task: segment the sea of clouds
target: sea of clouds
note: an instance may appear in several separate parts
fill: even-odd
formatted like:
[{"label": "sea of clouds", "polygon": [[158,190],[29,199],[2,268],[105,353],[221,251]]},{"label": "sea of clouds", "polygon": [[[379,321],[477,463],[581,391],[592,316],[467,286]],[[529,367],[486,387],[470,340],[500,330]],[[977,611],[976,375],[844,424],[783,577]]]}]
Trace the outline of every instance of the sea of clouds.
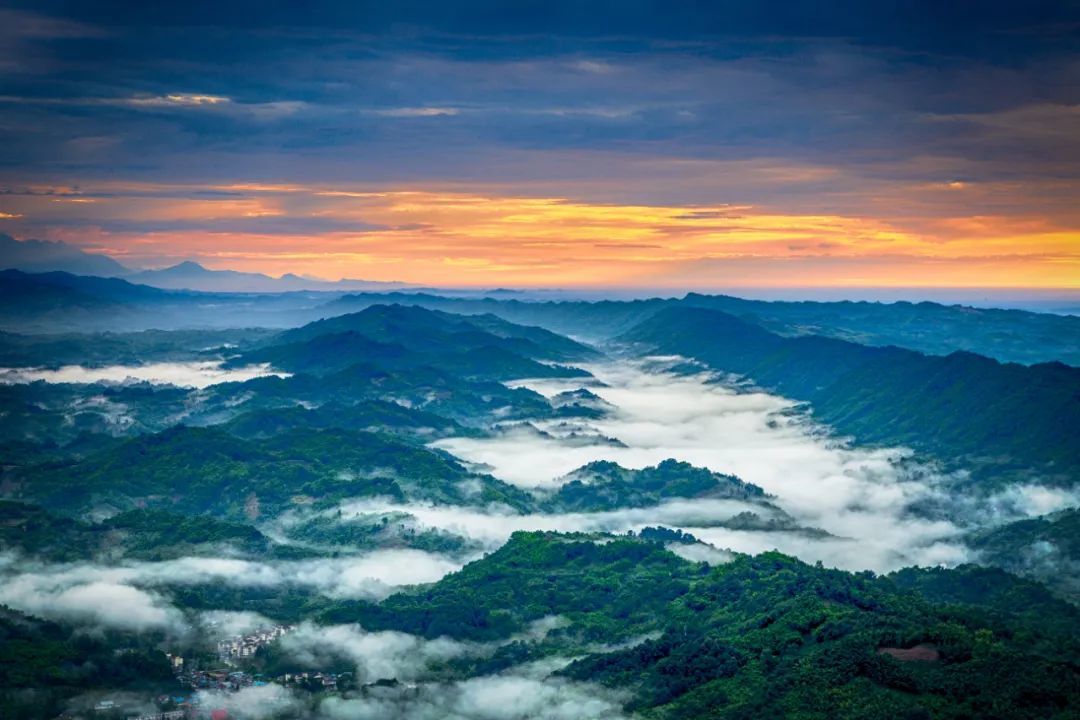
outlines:
[{"label": "sea of clouds", "polygon": [[[677,364],[677,359],[592,364],[590,388],[614,407],[608,416],[588,423],[594,431],[622,442],[583,444],[527,429],[480,438],[450,438],[433,444],[505,480],[538,493],[551,492],[567,473],[593,460],[609,460],[637,469],[672,457],[755,483],[774,496],[772,502],[804,526],[824,529],[828,535],[793,531],[732,530],[720,524],[747,509],[768,518],[768,507],[740,501],[671,499],[653,507],[581,513],[521,514],[505,508],[410,504],[370,498],[342,503],[333,515],[410,513],[419,527],[444,530],[476,541],[469,553],[450,555],[400,548],[344,554],[340,557],[291,561],[257,561],[226,557],[190,557],[158,562],[48,564],[0,554],[0,603],[40,616],[118,628],[184,630],[191,622],[167,600],[169,586],[216,583],[240,587],[298,586],[334,598],[380,599],[405,586],[436,581],[486,551],[497,549],[514,531],[535,530],[626,533],[657,525],[683,529],[712,546],[673,546],[682,556],[719,563],[730,557],[728,550],[753,554],[774,548],[801,558],[851,570],[887,571],[909,565],[955,564],[972,558],[961,536],[974,525],[1000,522],[1078,504],[1075,493],[1037,485],[1015,485],[982,500],[949,496],[949,478],[911,462],[901,448],[867,449],[853,447],[816,427],[788,400],[760,392],[750,392],[705,373],[686,374],[663,369]],[[540,380],[520,383],[548,395],[579,387],[581,380]],[[928,499],[952,509],[952,515],[925,517],[912,509]],[[541,430],[554,421],[534,421]]]},{"label": "sea of clouds", "polygon": [[[273,624],[275,620],[242,611],[193,612],[173,605],[168,588],[205,583],[257,588],[298,587],[333,598],[380,599],[404,587],[436,581],[487,551],[496,549],[516,530],[543,530],[623,533],[657,525],[683,529],[708,544],[670,546],[687,559],[716,563],[729,561],[732,551],[754,553],[772,549],[844,569],[886,571],[909,565],[952,565],[972,558],[961,537],[972,528],[1077,505],[1077,494],[1036,484],[1012,486],[986,498],[955,497],[948,491],[955,478],[914,462],[904,448],[861,449],[828,434],[791,401],[731,383],[705,372],[685,373],[678,359],[620,360],[587,366],[594,377],[583,384],[613,406],[604,418],[580,422],[588,432],[620,442],[591,442],[559,435],[558,421],[534,420],[531,427],[511,428],[488,437],[448,438],[432,444],[504,480],[543,496],[557,488],[569,472],[597,459],[641,469],[672,457],[762,486],[776,506],[803,526],[827,532],[731,530],[721,523],[748,509],[766,518],[774,511],[756,502],[670,499],[654,507],[597,512],[522,514],[501,506],[467,507],[401,503],[377,498],[348,501],[328,512],[337,515],[409,513],[418,527],[438,529],[473,539],[468,551],[454,555],[399,548],[350,553],[346,547],[338,557],[289,561],[257,561],[226,557],[188,557],[158,562],[50,564],[0,553],[0,603],[45,618],[75,621],[90,628],[164,632],[172,636],[225,637]],[[356,625],[320,626],[304,622],[281,641],[281,649],[311,667],[343,661],[355,667],[360,681],[396,677],[402,684],[323,700],[313,707],[287,689],[272,684],[233,694],[205,694],[204,702],[229,708],[235,717],[396,718],[454,718],[476,720],[622,718],[620,696],[550,675],[569,658],[513,668],[504,673],[450,682],[430,676],[429,668],[453,658],[493,652],[491,645],[389,632],[370,632]],[[144,371],[141,378],[198,386],[237,377],[204,363],[165,363],[169,371]],[[46,371],[54,381],[124,380],[138,368]],[[518,383],[549,396],[583,386],[582,380],[537,380]],[[549,618],[529,632],[538,637],[558,622]],[[947,510],[930,516],[917,509],[928,504]],[[268,375],[267,367],[245,371]]]},{"label": "sea of clouds", "polygon": [[[561,516],[520,516],[486,512],[463,518],[457,508],[420,508],[413,511],[428,524],[490,539],[520,529],[625,531],[658,524],[681,528],[716,546],[750,554],[772,549],[845,569],[887,571],[908,565],[956,564],[971,557],[960,536],[973,525],[1000,523],[1077,504],[1077,493],[1038,485],[1015,485],[996,495],[978,499],[953,498],[948,490],[954,479],[912,461],[906,448],[857,448],[816,426],[794,401],[744,387],[707,372],[686,373],[681,358],[652,358],[639,361],[626,360],[586,366],[596,379],[584,385],[616,408],[605,418],[587,422],[593,430],[620,443],[582,444],[524,427],[483,438],[449,438],[433,444],[517,486],[541,492],[556,489],[568,472],[594,460],[611,460],[631,469],[650,466],[671,458],[737,476],[775,496],[775,503],[805,526],[824,529],[833,537],[811,537],[804,533],[728,530],[714,524],[735,515],[737,504],[708,501],[669,501],[656,508]],[[547,396],[582,386],[581,380],[547,379],[517,382]],[[946,519],[919,514],[914,507],[930,502],[951,510]],[[544,431],[562,421],[535,421],[531,425]]]}]

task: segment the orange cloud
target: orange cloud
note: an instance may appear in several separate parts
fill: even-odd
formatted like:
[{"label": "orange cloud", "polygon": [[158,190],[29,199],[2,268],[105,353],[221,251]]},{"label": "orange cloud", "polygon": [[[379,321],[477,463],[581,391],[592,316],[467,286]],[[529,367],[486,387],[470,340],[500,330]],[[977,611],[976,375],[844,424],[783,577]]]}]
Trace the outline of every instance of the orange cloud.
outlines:
[{"label": "orange cloud", "polygon": [[[417,188],[400,189],[251,184],[204,187],[172,185],[119,185],[84,188],[76,196],[94,203],[55,203],[56,195],[10,195],[23,219],[47,228],[50,235],[114,254],[133,264],[196,256],[208,265],[280,274],[286,272],[446,285],[733,287],[746,286],[917,286],[1080,287],[1080,232],[1037,217],[977,215],[905,219],[904,223],[843,215],[787,213],[759,206],[602,204],[559,198]],[[950,181],[933,192],[968,192]]]}]

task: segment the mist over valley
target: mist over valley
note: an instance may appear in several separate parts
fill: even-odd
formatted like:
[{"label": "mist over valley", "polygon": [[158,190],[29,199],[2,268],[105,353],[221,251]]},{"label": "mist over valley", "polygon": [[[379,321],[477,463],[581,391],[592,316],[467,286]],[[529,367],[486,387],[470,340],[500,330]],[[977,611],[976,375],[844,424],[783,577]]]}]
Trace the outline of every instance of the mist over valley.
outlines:
[{"label": "mist over valley", "polygon": [[[740,592],[759,592],[770,563],[789,568],[767,586],[808,602],[837,602],[837,581],[923,608],[895,611],[923,646],[944,647],[944,636],[924,619],[942,601],[990,608],[1018,629],[1049,612],[1064,629],[1076,612],[1075,547],[1066,528],[1077,502],[1075,485],[1026,456],[1002,463],[913,449],[902,442],[864,442],[820,421],[813,403],[785,398],[752,377],[693,356],[659,355],[640,337],[652,314],[618,338],[591,344],[502,318],[520,311],[463,315],[399,304],[376,305],[279,332],[192,330],[105,336],[89,364],[9,368],[4,376],[6,424],[0,596],[11,632],[73,632],[155,662],[156,684],[187,686],[181,705],[220,707],[244,717],[443,716],[489,718],[498,693],[532,697],[505,717],[632,717],[647,704],[678,708],[711,682],[656,696],[585,669],[631,654],[647,673],[653,658],[688,652],[742,626],[724,619],[677,629],[689,596],[738,576]],[[162,704],[136,684],[95,690],[71,686],[50,696],[74,713],[110,697],[133,713]],[[30,359],[62,340],[67,358],[95,336],[19,335],[6,352]],[[909,647],[858,601],[852,608],[873,658],[881,647]],[[732,635],[726,647],[735,683],[752,652]],[[140,364],[127,360],[145,346],[149,360]],[[218,667],[240,674],[222,685]]]},{"label": "mist over valley", "polygon": [[1077,720],[1080,693],[1080,2],[1026,2],[603,2],[455,0],[272,2],[2,0],[0,21],[0,720]]}]

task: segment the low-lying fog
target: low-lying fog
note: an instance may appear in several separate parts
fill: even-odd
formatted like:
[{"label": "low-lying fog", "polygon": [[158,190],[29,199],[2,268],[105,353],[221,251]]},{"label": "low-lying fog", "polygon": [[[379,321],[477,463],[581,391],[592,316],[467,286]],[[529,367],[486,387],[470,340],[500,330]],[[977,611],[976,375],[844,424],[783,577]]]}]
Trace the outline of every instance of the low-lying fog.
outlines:
[{"label": "low-lying fog", "polygon": [[[710,545],[673,545],[671,549],[689,559],[720,563],[730,560],[728,550],[755,553],[774,548],[808,561],[855,570],[886,571],[908,565],[954,564],[970,558],[960,536],[974,526],[1049,512],[1078,502],[1064,491],[1035,485],[1015,485],[996,495],[979,499],[952,497],[948,490],[950,479],[912,461],[902,448],[858,449],[828,435],[789,400],[726,383],[707,373],[677,373],[686,363],[673,358],[612,361],[586,367],[595,375],[584,385],[609,405],[607,415],[597,420],[544,420],[508,427],[488,438],[447,438],[433,444],[499,478],[541,495],[554,491],[567,473],[594,460],[611,460],[631,469],[651,466],[670,458],[737,476],[766,490],[773,505],[737,500],[671,498],[654,507],[553,514],[518,514],[506,508],[402,504],[372,498],[348,501],[323,514],[347,521],[357,515],[405,517],[418,529],[435,528],[468,538],[456,553],[397,548],[361,551],[343,546],[337,556],[295,561],[256,561],[233,558],[226,547],[219,558],[182,558],[160,562],[49,564],[0,553],[0,603],[46,618],[70,620],[87,627],[164,633],[172,637],[221,637],[278,621],[248,612],[196,611],[175,605],[173,588],[202,584],[257,588],[299,588],[333,598],[380,599],[406,585],[433,582],[501,544],[516,530],[603,531],[620,533],[657,525],[683,529]],[[517,666],[498,674],[445,683],[427,671],[453,657],[494,652],[494,646],[367,631],[355,625],[318,626],[305,622],[282,641],[282,651],[317,667],[329,657],[347,658],[366,681],[399,676],[408,682],[358,695],[323,699],[316,707],[306,706],[295,693],[274,684],[225,695],[210,693],[204,701],[228,707],[242,717],[474,718],[478,720],[620,718],[621,697],[607,690],[550,676],[567,658]],[[266,365],[227,371],[210,362],[102,368],[3,371],[2,382],[87,382],[135,378],[195,387],[273,373]],[[722,524],[745,510],[800,526],[781,530],[731,530]],[[296,511],[263,525],[265,533],[287,543],[290,523],[303,522],[311,512]],[[549,396],[582,387],[582,380],[542,380],[517,383]]]},{"label": "low-lying fog", "polygon": [[42,381],[49,383],[121,383],[127,381],[140,381],[194,388],[201,388],[224,382],[240,382],[269,375],[284,377],[289,374],[272,370],[268,364],[259,364],[225,369],[220,361],[200,361],[196,362],[164,362],[139,365],[116,365],[100,367],[69,365],[54,369],[42,368],[0,368],[0,384],[21,384]]},{"label": "low-lying fog", "polygon": [[[493,542],[515,529],[605,530],[618,532],[658,524],[681,528],[718,547],[753,553],[775,548],[804,559],[853,570],[887,571],[907,565],[955,564],[969,555],[957,538],[964,526],[1053,511],[1076,501],[1069,493],[1038,486],[1015,486],[1007,492],[980,502],[958,503],[944,490],[949,479],[910,461],[902,448],[862,449],[828,436],[789,400],[761,392],[747,392],[708,373],[682,374],[674,372],[678,358],[655,358],[644,361],[622,361],[586,366],[597,379],[584,385],[614,407],[604,419],[572,422],[578,435],[570,438],[566,420],[535,421],[531,427],[512,428],[492,438],[449,438],[434,445],[519,487],[542,491],[558,488],[561,476],[593,460],[611,460],[631,469],[650,466],[672,457],[759,485],[802,526],[826,530],[833,538],[798,532],[735,531],[715,526],[746,507],[733,502],[671,501],[657,508],[555,516],[511,516],[446,508],[413,510],[424,523]],[[583,386],[580,380],[546,379],[517,383],[549,396]],[[912,512],[915,503],[945,508],[937,520]],[[583,442],[581,436],[593,433],[604,437],[594,442]]]},{"label": "low-lying fog", "polygon": [[[644,361],[618,361],[590,366],[589,389],[611,405],[606,417],[596,420],[540,420],[484,438],[449,438],[433,444],[502,479],[541,494],[553,491],[568,472],[594,460],[608,460],[637,469],[672,458],[738,476],[775,496],[770,500],[801,527],[778,530],[732,530],[722,524],[746,510],[767,520],[779,513],[768,505],[727,499],[668,499],[657,506],[554,514],[518,514],[506,508],[413,504],[367,498],[345,502],[324,514],[331,517],[410,515],[416,529],[434,528],[470,539],[459,551],[442,553],[400,548],[361,552],[342,546],[339,557],[319,560],[260,562],[231,558],[191,558],[108,567],[97,565],[44,565],[0,555],[0,603],[47,617],[68,617],[103,626],[178,629],[186,623],[160,590],[169,586],[216,583],[245,587],[300,586],[329,597],[379,599],[403,585],[435,581],[501,544],[516,530],[595,531],[619,533],[659,525],[685,530],[710,545],[671,546],[688,559],[722,562],[730,557],[726,550],[753,553],[776,549],[808,561],[854,570],[887,571],[910,565],[952,565],[972,558],[960,536],[975,526],[1054,511],[1077,502],[1068,492],[1040,486],[1013,486],[998,495],[980,499],[951,497],[947,478],[911,461],[903,449],[857,449],[824,433],[788,400],[760,392],[748,392],[706,373],[676,374],[676,359]],[[581,380],[539,380],[520,383],[549,396],[581,387]],[[289,543],[283,528],[307,516],[291,513],[261,528],[272,537]],[[933,515],[915,511],[914,506],[937,508]]]},{"label": "low-lying fog", "polygon": [[162,594],[163,588],[193,585],[225,585],[242,588],[299,587],[334,598],[382,599],[404,585],[433,582],[461,567],[458,561],[413,549],[388,549],[336,558],[296,561],[259,562],[226,557],[188,557],[156,562],[130,562],[109,566],[91,563],[45,564],[22,559],[14,555],[0,552],[0,604],[48,619],[71,619],[94,626],[138,630],[163,630],[175,635],[183,635],[189,630],[187,617]]}]

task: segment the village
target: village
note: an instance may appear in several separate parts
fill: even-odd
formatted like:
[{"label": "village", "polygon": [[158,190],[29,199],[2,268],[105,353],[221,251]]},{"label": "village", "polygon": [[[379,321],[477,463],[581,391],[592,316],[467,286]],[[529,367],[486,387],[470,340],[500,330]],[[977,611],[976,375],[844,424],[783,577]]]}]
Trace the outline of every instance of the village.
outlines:
[{"label": "village", "polygon": [[219,659],[229,665],[234,665],[237,660],[253,657],[260,647],[265,647],[294,629],[289,625],[277,625],[267,629],[260,629],[247,635],[237,635],[217,643],[216,648]]},{"label": "village", "polygon": [[[177,679],[184,688],[192,691],[170,695],[161,695],[155,699],[161,711],[127,716],[125,720],[227,720],[231,715],[204,693],[237,693],[246,688],[264,686],[273,683],[287,687],[293,687],[310,692],[332,692],[339,689],[339,682],[351,677],[351,673],[338,674],[330,672],[312,671],[288,673],[273,677],[236,668],[245,660],[253,658],[260,648],[268,646],[295,628],[288,625],[277,625],[270,628],[262,628],[246,635],[236,635],[216,643],[216,658],[224,666],[213,669],[197,668],[180,654],[165,653]],[[118,715],[115,701],[105,699],[94,706],[95,714],[112,717]]]}]

